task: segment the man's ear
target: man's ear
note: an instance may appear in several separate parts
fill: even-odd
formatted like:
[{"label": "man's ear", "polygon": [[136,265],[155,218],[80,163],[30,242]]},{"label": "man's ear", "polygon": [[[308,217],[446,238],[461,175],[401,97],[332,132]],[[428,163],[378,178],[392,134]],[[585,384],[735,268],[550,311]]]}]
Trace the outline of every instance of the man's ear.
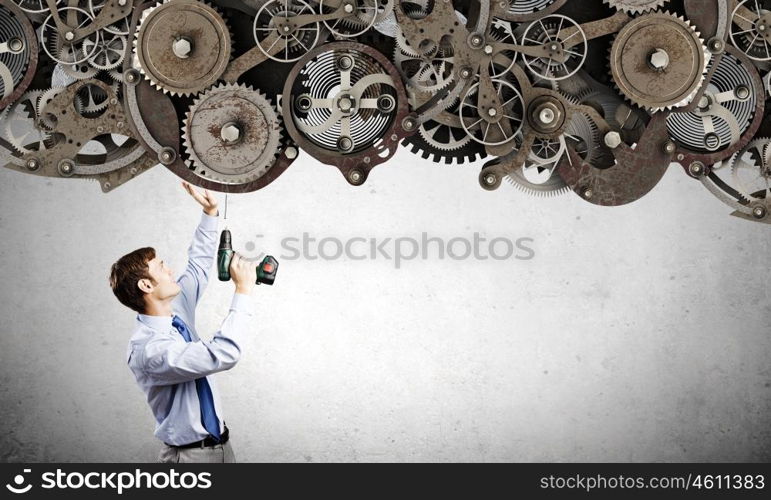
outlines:
[{"label": "man's ear", "polygon": [[153,286],[150,280],[146,279],[140,279],[137,283],[138,288],[145,293],[151,293],[153,289]]}]

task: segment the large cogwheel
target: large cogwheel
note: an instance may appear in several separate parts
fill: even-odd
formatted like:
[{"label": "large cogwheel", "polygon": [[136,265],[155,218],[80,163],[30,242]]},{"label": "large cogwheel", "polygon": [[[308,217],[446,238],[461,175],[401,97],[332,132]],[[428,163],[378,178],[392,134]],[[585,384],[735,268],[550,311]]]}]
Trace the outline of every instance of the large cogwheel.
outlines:
[{"label": "large cogwheel", "polygon": [[134,42],[135,55],[141,71],[157,88],[175,95],[188,95],[195,94],[213,85],[224,71],[229,61],[231,52],[231,41],[229,29],[224,19],[215,9],[204,3],[196,0],[169,0],[146,10],[143,14]]},{"label": "large cogwheel", "polygon": [[183,128],[183,140],[193,171],[201,177],[225,183],[240,184],[251,182],[265,174],[275,162],[281,140],[282,129],[276,109],[266,96],[248,86],[233,84],[222,84],[201,94],[189,108]]},{"label": "large cogwheel", "polygon": [[630,14],[635,14],[652,11],[664,6],[669,0],[602,0],[606,3],[618,10],[626,12]]},{"label": "large cogwheel", "polygon": [[618,89],[631,102],[653,113],[667,109],[682,107],[690,103],[705,79],[709,54],[699,34],[687,20],[667,12],[655,12],[638,17],[626,25],[618,34],[611,48],[610,59],[611,74]]}]

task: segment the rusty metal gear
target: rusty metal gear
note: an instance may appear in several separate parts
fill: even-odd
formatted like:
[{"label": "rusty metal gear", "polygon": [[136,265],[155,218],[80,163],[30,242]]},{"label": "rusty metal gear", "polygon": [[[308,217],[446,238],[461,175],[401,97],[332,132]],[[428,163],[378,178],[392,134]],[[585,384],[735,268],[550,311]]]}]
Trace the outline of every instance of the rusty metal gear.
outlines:
[{"label": "rusty metal gear", "polygon": [[656,10],[664,6],[669,0],[602,0],[607,4],[621,11],[631,14],[637,14]]},{"label": "rusty metal gear", "polygon": [[221,14],[208,4],[195,0],[168,0],[144,11],[134,42],[134,50],[140,70],[157,88],[173,95],[192,95],[206,89],[216,82],[224,71],[230,59],[231,43],[229,28]]},{"label": "rusty metal gear", "polygon": [[183,140],[186,151],[196,175],[226,183],[240,184],[253,181],[266,173],[274,163],[281,140],[282,128],[275,106],[262,93],[244,85],[232,84],[221,84],[200,95],[189,108],[183,128]]},{"label": "rusty metal gear", "polygon": [[640,16],[629,23],[619,32],[611,48],[610,57],[611,74],[618,89],[631,102],[654,113],[663,110],[685,106],[692,101],[704,80],[709,54],[699,34],[687,20],[667,12],[657,12]]}]

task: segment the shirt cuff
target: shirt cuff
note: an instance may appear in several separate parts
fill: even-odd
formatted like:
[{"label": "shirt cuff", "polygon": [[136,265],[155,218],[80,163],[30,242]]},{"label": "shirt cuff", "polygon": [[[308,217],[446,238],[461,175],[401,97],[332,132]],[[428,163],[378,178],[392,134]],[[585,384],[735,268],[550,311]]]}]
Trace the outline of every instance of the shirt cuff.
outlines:
[{"label": "shirt cuff", "polygon": [[249,295],[239,293],[235,293],[233,297],[232,303],[230,309],[238,312],[242,312],[251,315],[254,309],[254,305]]},{"label": "shirt cuff", "polygon": [[218,216],[211,216],[202,211],[201,220],[199,226],[204,230],[212,231],[216,231],[218,226]]}]

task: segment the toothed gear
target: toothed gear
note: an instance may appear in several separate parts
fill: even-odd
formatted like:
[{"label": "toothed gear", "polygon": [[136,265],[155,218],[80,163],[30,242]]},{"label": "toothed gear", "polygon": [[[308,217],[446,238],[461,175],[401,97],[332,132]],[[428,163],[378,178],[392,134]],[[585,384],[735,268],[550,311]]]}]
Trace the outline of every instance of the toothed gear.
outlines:
[{"label": "toothed gear", "polygon": [[[36,109],[37,123],[47,129],[52,131],[56,126],[56,122],[55,118],[45,113],[45,107],[56,95],[65,89],[65,87],[53,87],[50,89],[43,91],[37,100]],[[80,109],[83,107],[80,96],[76,93],[75,98],[75,109]]]},{"label": "toothed gear", "polygon": [[631,14],[637,14],[656,10],[664,6],[670,0],[602,0],[607,4],[621,11]]},{"label": "toothed gear", "polygon": [[410,51],[406,52],[397,44],[394,50],[393,60],[403,79],[410,89],[418,92],[435,93],[447,87],[453,82],[454,62],[452,46],[448,44],[442,44],[430,48],[421,54]]},{"label": "toothed gear", "polygon": [[253,35],[258,48],[267,57],[275,61],[285,63],[297,61],[314,48],[319,41],[321,29],[319,21],[299,26],[293,25],[290,21],[292,17],[317,15],[314,8],[303,0],[268,0],[259,9],[254,19],[253,26]]},{"label": "toothed gear", "polygon": [[0,122],[4,138],[17,152],[23,155],[36,151],[47,149],[47,142],[50,138],[50,134],[38,126],[37,108],[39,99],[44,93],[39,90],[26,91],[14,104],[4,110],[0,116]]},{"label": "toothed gear", "polygon": [[224,183],[240,184],[254,181],[266,173],[274,163],[281,141],[282,129],[276,108],[265,95],[245,85],[233,84],[222,84],[201,94],[189,108],[182,130],[185,149],[191,163],[191,169],[199,176]]},{"label": "toothed gear", "polygon": [[518,189],[530,195],[538,197],[555,197],[567,193],[570,189],[556,171],[557,164],[524,164],[504,177],[508,182]]},{"label": "toothed gear", "polygon": [[[345,38],[352,38],[362,35],[374,25],[378,17],[378,6],[379,0],[354,0],[350,5],[354,8],[347,17],[324,21],[326,27],[334,36]],[[331,0],[320,0],[319,5],[320,11],[325,14],[333,12],[339,7],[329,7]]]},{"label": "toothed gear", "polygon": [[690,103],[703,83],[710,56],[699,34],[687,20],[667,12],[657,12],[644,15],[634,19],[619,32],[611,48],[610,57],[611,75],[619,91],[631,102],[653,113],[667,109],[682,107]]},{"label": "toothed gear", "polygon": [[[14,0],[12,1],[24,11],[31,14],[36,14],[49,13],[50,9],[48,5],[46,0]],[[55,3],[57,7],[62,4],[62,0],[56,0]]]},{"label": "toothed gear", "polygon": [[228,64],[231,53],[230,31],[224,19],[217,10],[205,3],[195,0],[169,0],[144,11],[134,42],[134,50],[140,70],[155,87],[173,95],[194,95],[216,83]]},{"label": "toothed gear", "polygon": [[419,127],[418,133],[404,139],[404,145],[410,147],[411,152],[425,159],[430,159],[436,163],[447,163],[445,164],[472,162],[487,157],[484,147],[472,140],[463,128],[452,126],[432,120],[428,120]]},{"label": "toothed gear", "polygon": [[95,42],[87,38],[83,45],[83,50],[86,54],[94,52],[88,59],[88,63],[93,67],[99,70],[108,71],[119,67],[123,62],[128,44],[127,37],[122,35],[113,34],[106,31],[102,31],[98,41],[96,50],[92,51]]},{"label": "toothed gear", "polygon": [[771,200],[771,138],[756,138],[742,150],[734,155],[730,161],[733,186],[748,202],[760,200]]}]

